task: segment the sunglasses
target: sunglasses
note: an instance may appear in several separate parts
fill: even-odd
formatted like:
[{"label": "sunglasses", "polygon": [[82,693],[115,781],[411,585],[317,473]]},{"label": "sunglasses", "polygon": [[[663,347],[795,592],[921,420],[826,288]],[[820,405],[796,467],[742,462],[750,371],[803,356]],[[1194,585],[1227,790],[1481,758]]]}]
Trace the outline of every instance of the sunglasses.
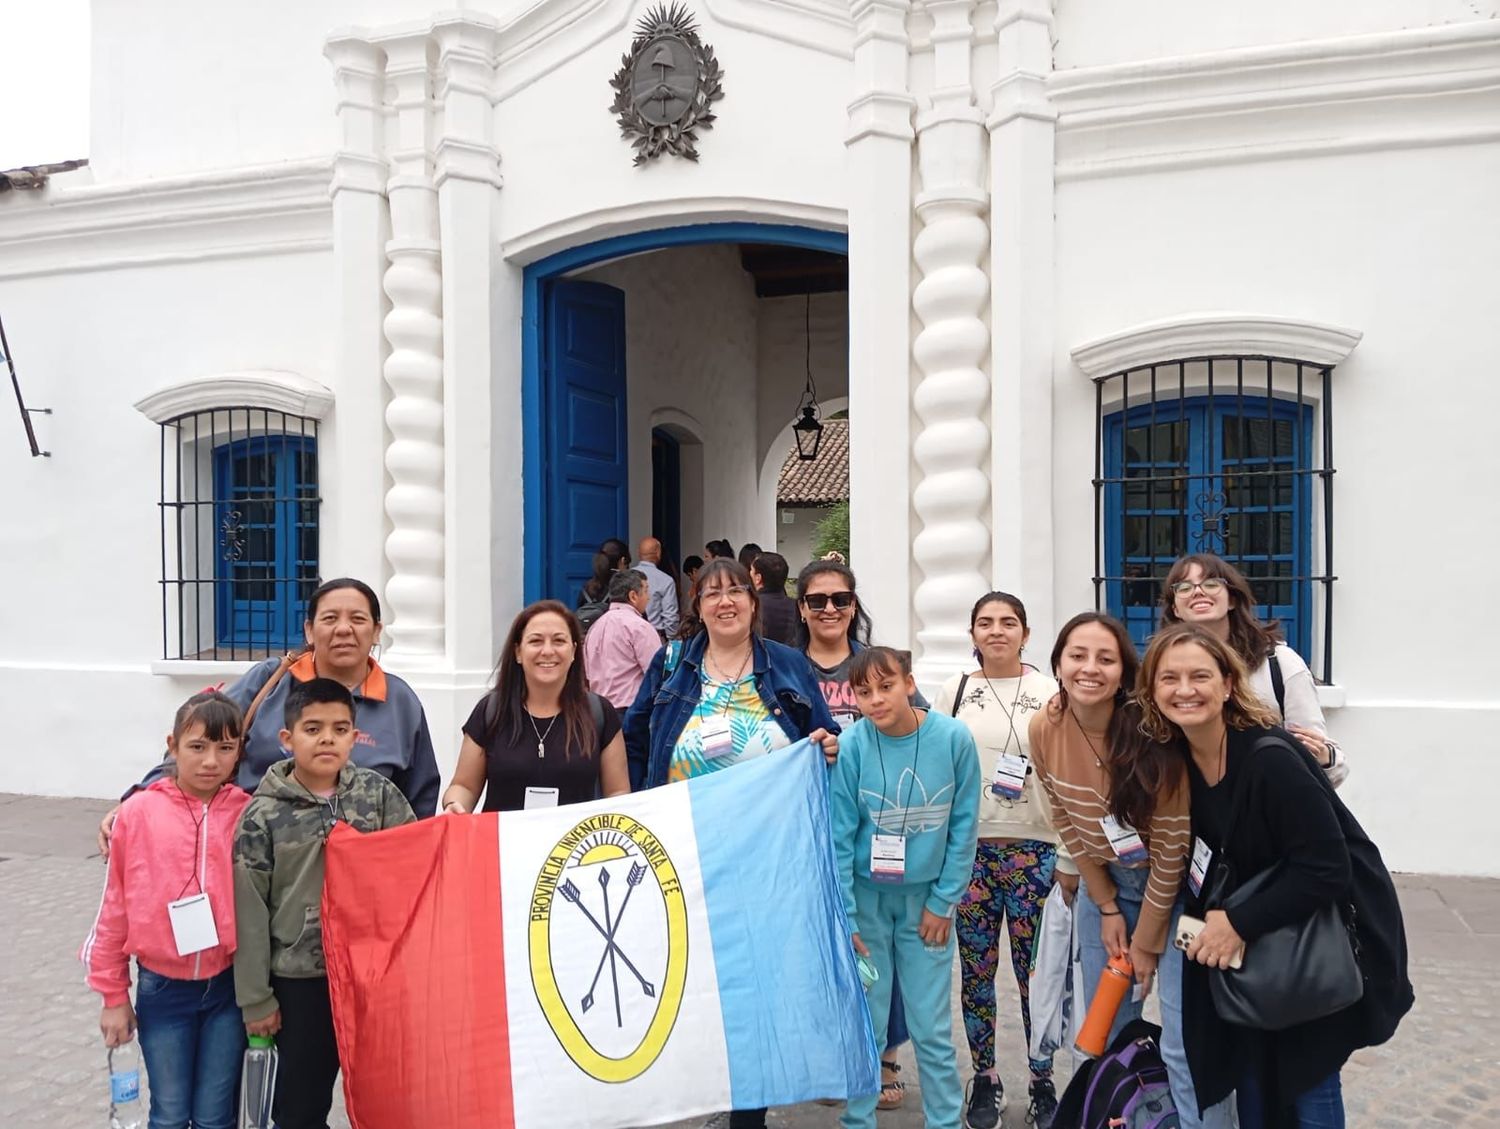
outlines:
[{"label": "sunglasses", "polygon": [[800,600],[808,609],[816,612],[823,611],[831,601],[834,607],[839,610],[846,610],[854,604],[855,594],[851,591],[846,590],[830,593],[820,593],[804,595]]}]

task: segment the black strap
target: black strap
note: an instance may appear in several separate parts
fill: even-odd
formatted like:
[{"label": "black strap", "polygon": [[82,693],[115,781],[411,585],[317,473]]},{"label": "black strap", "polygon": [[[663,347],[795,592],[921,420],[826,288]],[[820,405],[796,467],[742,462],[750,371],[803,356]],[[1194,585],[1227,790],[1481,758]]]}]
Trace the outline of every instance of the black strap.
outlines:
[{"label": "black strap", "polygon": [[1285,721],[1285,684],[1283,674],[1274,647],[1267,657],[1267,661],[1274,695],[1282,720]]},{"label": "black strap", "polygon": [[600,695],[591,692],[587,693],[591,717],[595,729],[597,745],[596,754],[602,752],[603,744],[604,715],[603,700]]},{"label": "black strap", "polygon": [[961,677],[955,695],[951,711],[951,715],[956,717],[969,677],[968,673],[961,674]]}]

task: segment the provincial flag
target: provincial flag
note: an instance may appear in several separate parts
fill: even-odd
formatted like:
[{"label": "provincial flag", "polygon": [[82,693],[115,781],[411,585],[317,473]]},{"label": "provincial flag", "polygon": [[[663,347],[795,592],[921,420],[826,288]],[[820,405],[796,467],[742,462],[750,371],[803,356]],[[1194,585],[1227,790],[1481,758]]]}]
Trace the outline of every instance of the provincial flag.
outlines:
[{"label": "provincial flag", "polygon": [[444,816],[369,836],[338,826],[328,840],[322,917],[325,951],[348,1111],[353,1129],[480,1129],[645,1126],[717,1111],[871,1094],[878,1090],[878,1056],[837,884],[822,752],[807,741],[732,768],[646,792],[578,805],[496,815]]}]

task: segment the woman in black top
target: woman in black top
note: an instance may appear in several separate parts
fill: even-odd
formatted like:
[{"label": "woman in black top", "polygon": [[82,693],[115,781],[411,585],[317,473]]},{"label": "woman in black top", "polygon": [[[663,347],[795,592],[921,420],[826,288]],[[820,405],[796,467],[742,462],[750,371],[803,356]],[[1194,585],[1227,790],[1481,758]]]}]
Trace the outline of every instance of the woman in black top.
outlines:
[{"label": "woman in black top", "polygon": [[[1144,714],[1142,729],[1177,748],[1188,764],[1196,866],[1188,881],[1189,911],[1207,922],[1187,951],[1183,989],[1184,1038],[1199,1102],[1206,1107],[1236,1090],[1241,1128],[1344,1126],[1339,1071],[1354,1049],[1386,1041],[1414,998],[1406,973],[1405,938],[1394,888],[1373,844],[1339,799],[1304,747],[1282,728],[1250,688],[1246,669],[1234,650],[1200,625],[1178,624],[1155,636],[1142,663],[1138,691]],[[1212,1003],[1209,970],[1224,967],[1248,943],[1247,962],[1253,959],[1256,939],[1279,927],[1305,920],[1327,903],[1353,904],[1365,993],[1358,1003],[1322,1018],[1274,1032],[1233,1025],[1220,1020]],[[1229,912],[1204,908],[1201,898],[1225,864],[1240,884],[1276,865],[1278,874],[1263,890]]]},{"label": "woman in black top", "polygon": [[483,811],[512,811],[580,802],[629,792],[629,777],[619,715],[608,701],[586,691],[578,620],[557,601],[540,601],[523,610],[514,621],[503,649],[495,687],[478,702],[463,728],[464,737],[454,777],[443,797],[442,811],[457,813],[475,811],[481,791],[484,795]]}]

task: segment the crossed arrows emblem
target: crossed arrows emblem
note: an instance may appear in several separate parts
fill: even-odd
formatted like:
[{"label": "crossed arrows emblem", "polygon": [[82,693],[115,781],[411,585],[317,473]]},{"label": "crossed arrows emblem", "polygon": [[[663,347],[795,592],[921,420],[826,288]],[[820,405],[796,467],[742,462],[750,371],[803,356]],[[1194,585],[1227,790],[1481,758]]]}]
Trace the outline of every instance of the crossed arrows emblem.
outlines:
[{"label": "crossed arrows emblem", "polygon": [[580,889],[569,879],[560,884],[559,891],[567,901],[577,907],[603,938],[605,943],[588,992],[580,1002],[586,1014],[595,1004],[595,994],[606,960],[610,966],[613,995],[618,1027],[623,1027],[620,994],[618,962],[623,964],[636,979],[646,998],[656,998],[656,987],[643,976],[614,939],[634,891],[644,878],[647,869],[642,863],[632,863],[627,876],[627,891],[616,916],[611,916],[609,893],[610,876],[606,866],[601,865],[598,880],[603,896],[605,922],[602,926],[596,917],[582,901]]}]

